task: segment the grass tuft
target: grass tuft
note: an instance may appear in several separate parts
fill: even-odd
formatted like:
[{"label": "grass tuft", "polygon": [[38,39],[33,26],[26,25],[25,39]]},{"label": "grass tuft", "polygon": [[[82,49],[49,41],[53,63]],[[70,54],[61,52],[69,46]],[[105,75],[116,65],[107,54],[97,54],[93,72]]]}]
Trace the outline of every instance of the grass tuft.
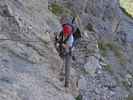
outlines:
[{"label": "grass tuft", "polygon": [[127,95],[129,96],[125,99],[128,100],[133,100],[133,95],[129,94],[131,95]]},{"label": "grass tuft", "polygon": [[100,50],[101,55],[104,57],[106,57],[108,53],[109,50],[113,51],[118,60],[121,65],[123,65],[127,63],[127,61],[124,56],[123,53],[122,48],[117,44],[113,42],[111,42],[99,41],[98,44],[98,46]]},{"label": "grass tuft", "polygon": [[58,3],[53,3],[49,6],[49,10],[54,14],[57,16],[59,16],[63,14],[66,15],[72,15],[72,11],[69,11],[71,10]]},{"label": "grass tuft", "polygon": [[52,12],[53,13],[58,16],[59,15],[62,13],[63,13],[63,7],[60,5],[56,3],[52,3],[50,7],[49,8]]},{"label": "grass tuft", "polygon": [[80,95],[76,97],[75,100],[82,100],[82,97]]},{"label": "grass tuft", "polygon": [[112,67],[112,65],[108,64],[104,66],[103,66],[105,70],[111,73],[113,72]]}]

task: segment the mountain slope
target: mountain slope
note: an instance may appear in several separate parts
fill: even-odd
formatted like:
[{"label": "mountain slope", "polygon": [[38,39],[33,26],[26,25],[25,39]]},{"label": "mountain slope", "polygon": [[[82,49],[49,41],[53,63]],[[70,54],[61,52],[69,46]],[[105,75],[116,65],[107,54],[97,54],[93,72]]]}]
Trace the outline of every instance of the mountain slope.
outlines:
[{"label": "mountain slope", "polygon": [[54,47],[52,39],[53,31],[58,31],[60,28],[60,26],[55,16],[54,16],[49,12],[47,6],[48,8],[47,1],[45,0],[9,0],[0,0],[0,100],[74,100],[74,99],[71,94],[67,93],[65,93],[65,90],[62,83],[58,80],[58,75],[62,66],[62,62],[61,59],[56,55],[58,55]]}]

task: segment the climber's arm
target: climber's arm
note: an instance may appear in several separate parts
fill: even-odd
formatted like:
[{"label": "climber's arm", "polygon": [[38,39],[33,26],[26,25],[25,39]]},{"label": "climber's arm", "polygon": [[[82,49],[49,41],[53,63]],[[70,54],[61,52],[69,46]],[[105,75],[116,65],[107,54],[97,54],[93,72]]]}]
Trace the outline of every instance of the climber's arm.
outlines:
[{"label": "climber's arm", "polygon": [[70,35],[70,36],[67,42],[65,43],[67,44],[63,44],[63,47],[66,48],[71,48],[73,45],[74,40],[73,35]]}]

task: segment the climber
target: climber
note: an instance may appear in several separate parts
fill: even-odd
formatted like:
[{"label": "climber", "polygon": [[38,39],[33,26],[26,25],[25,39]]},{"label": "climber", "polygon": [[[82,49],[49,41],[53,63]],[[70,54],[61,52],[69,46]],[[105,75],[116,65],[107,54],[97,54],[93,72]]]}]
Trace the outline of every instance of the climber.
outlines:
[{"label": "climber", "polygon": [[63,16],[61,19],[62,28],[63,28],[58,37],[56,37],[56,41],[58,41],[59,45],[59,50],[60,56],[62,56],[65,50],[66,51],[70,53],[71,54],[72,47],[73,49],[76,45],[78,40],[81,36],[81,34],[80,30],[77,26],[75,22],[75,17],[70,18],[71,20],[72,21],[68,20],[65,22],[64,20],[68,19]]},{"label": "climber", "polygon": [[75,22],[75,18],[73,17],[71,21],[68,21],[68,20],[65,22],[63,21],[67,19],[63,17],[62,17],[61,22],[62,26],[62,30],[59,35],[60,36],[58,36],[55,38],[57,43],[58,43],[58,47],[59,47],[58,49],[60,57],[64,58],[65,66],[65,87],[68,87],[69,85],[70,68],[71,64],[71,57],[74,61],[76,59],[74,58],[76,57],[72,56],[72,50],[76,45],[79,37],[81,37],[80,31],[79,28],[76,27],[76,23],[73,22]]},{"label": "climber", "polygon": [[73,46],[74,41],[73,32],[73,27],[71,25],[65,24],[63,26],[63,30],[61,31],[58,40],[59,38],[60,45],[59,43],[59,47],[60,51],[59,49],[60,56],[64,56],[65,53],[67,53],[71,54],[71,50]]}]

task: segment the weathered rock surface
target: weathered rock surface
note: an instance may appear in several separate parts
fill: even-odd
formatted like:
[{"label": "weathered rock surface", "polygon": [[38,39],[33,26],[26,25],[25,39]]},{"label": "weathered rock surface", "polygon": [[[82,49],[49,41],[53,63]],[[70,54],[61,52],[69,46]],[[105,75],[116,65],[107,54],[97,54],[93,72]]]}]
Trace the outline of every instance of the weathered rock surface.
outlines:
[{"label": "weathered rock surface", "polygon": [[[69,8],[73,11],[78,15],[79,15],[82,23],[82,27],[85,27],[83,28],[89,31],[90,32],[85,33],[79,43],[75,51],[75,53],[77,60],[74,64],[73,62],[73,68],[75,68],[80,73],[79,78],[80,76],[79,84],[80,92],[83,97],[83,100],[118,100],[120,99],[125,100],[129,93],[132,97],[133,89],[133,85],[132,87],[133,79],[132,77],[133,73],[133,66],[132,68],[133,60],[132,61],[133,54],[132,52],[133,48],[132,44],[133,36],[133,20],[128,17],[124,14],[120,8],[119,1],[117,0],[66,0],[49,0],[49,4],[50,3],[56,2],[64,6]],[[106,53],[106,57],[102,57],[102,53],[100,56],[100,51],[105,48],[96,48],[98,44],[100,39],[104,40],[102,44],[104,44],[104,42],[109,42],[109,45],[105,45],[108,50],[103,52]],[[97,38],[97,42],[94,38],[94,43],[91,37],[95,38],[95,34]],[[130,78],[127,78],[127,76],[130,76]],[[92,34],[90,33],[95,33],[91,36]]]},{"label": "weathered rock surface", "polygon": [[73,96],[70,94],[65,92],[65,90],[63,86],[64,84],[58,80],[58,76],[61,68],[62,67],[62,63],[61,59],[56,55],[58,55],[54,47],[52,39],[53,33],[51,32],[57,31],[60,29],[60,25],[57,20],[56,17],[49,12],[47,6],[47,0],[0,0],[0,100],[74,100]]},{"label": "weathered rock surface", "polygon": [[[82,36],[80,40],[73,53],[75,56],[76,60],[72,61],[72,65],[70,79],[70,88],[66,89],[64,87],[64,81],[59,80],[65,75],[61,75],[63,67],[63,63],[55,49],[53,40],[54,36],[53,32],[58,32],[61,27],[57,18],[48,9],[48,0],[0,0],[0,100],[74,100],[74,96],[81,95],[83,100],[115,100],[124,99],[133,92],[133,72],[132,74],[133,68],[132,66],[133,62],[132,58],[133,54],[132,52],[133,50],[132,44],[128,43],[132,41],[131,35],[132,29],[132,20],[125,16],[121,11],[117,0],[75,0],[49,0],[49,3],[56,1],[69,8],[74,10],[78,14],[79,14],[84,28]],[[107,56],[103,57],[100,53],[100,49],[98,45],[99,41],[97,37],[99,37],[107,41],[111,40],[115,40],[119,44],[121,49],[120,53],[115,49],[113,52],[114,46],[110,45],[113,49],[108,50]],[[123,56],[125,58],[123,61]],[[126,58],[126,63],[124,62]],[[117,56],[115,55],[117,52]],[[123,54],[122,56],[119,54]]]}]

